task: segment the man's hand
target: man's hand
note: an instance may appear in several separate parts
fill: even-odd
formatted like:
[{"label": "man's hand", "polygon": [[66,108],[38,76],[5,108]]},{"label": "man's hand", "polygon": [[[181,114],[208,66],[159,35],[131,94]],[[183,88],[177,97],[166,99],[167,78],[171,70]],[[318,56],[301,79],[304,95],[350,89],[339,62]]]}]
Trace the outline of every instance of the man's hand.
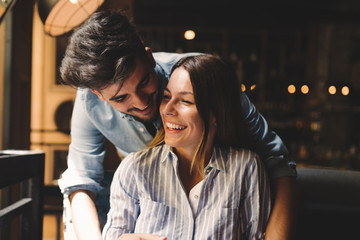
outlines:
[{"label": "man's hand", "polygon": [[124,234],[117,240],[168,240],[166,239],[168,238],[157,235],[146,234],[132,233],[127,233],[129,234]]},{"label": "man's hand", "polygon": [[294,238],[297,213],[297,202],[298,192],[296,178],[294,177],[281,177],[271,181],[271,186],[273,198],[274,203],[269,221],[266,230],[265,240],[289,240]]},{"label": "man's hand", "polygon": [[102,240],[99,221],[94,201],[94,194],[89,191],[81,190],[75,192],[70,195],[71,211],[73,224],[78,240]]}]

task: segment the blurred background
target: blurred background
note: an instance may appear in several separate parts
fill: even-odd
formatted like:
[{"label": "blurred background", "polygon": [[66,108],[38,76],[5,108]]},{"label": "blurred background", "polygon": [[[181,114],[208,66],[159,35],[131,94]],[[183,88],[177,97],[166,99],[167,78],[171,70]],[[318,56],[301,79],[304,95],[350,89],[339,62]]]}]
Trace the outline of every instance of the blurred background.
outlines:
[{"label": "blurred background", "polygon": [[[269,1],[199,0],[104,0],[99,9],[123,9],[134,22],[147,45],[155,51],[180,52],[204,52],[222,56],[233,62],[243,89],[272,128],[283,140],[298,166],[360,170],[360,0],[295,0],[291,1],[277,0]],[[44,24],[40,17],[37,0],[18,0],[6,14],[0,25],[0,145],[2,149],[42,149],[45,153],[45,184],[56,188],[48,188],[49,194],[57,195],[56,181],[66,167],[66,156],[68,147],[72,106],[75,95],[75,89],[60,84],[58,71],[71,31],[55,36],[45,32]],[[105,169],[114,169],[118,165],[117,154],[109,143]],[[57,222],[61,216],[59,208],[56,215]],[[49,235],[46,239],[54,239]]]}]

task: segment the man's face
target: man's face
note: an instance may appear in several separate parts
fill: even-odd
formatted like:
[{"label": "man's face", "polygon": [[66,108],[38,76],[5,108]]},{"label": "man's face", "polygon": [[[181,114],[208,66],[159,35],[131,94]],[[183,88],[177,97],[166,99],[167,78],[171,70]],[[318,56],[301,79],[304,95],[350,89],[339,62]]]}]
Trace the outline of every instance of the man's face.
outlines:
[{"label": "man's face", "polygon": [[154,120],[158,111],[158,105],[157,100],[158,94],[158,86],[159,84],[154,69],[155,63],[150,52],[149,61],[139,58],[134,61],[136,65],[135,69],[128,79],[126,79],[119,91],[119,83],[112,84],[100,91],[92,90],[101,100],[109,102],[109,104],[117,110],[121,112],[132,116],[138,120],[145,123]]}]

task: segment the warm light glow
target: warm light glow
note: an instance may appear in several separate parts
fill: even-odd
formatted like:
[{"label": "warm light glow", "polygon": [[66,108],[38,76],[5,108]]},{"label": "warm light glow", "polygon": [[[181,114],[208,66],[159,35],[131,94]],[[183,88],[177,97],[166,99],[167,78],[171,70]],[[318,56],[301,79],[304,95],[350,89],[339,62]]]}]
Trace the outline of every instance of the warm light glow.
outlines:
[{"label": "warm light glow", "polygon": [[334,95],[336,92],[337,91],[335,86],[330,86],[328,89],[329,94]]},{"label": "warm light glow", "polygon": [[288,91],[290,94],[294,94],[296,90],[296,87],[295,86],[291,84],[291,85],[288,86]]},{"label": "warm light glow", "polygon": [[[56,2],[44,20],[44,29],[47,34],[54,37],[59,36],[70,31],[74,28],[82,23],[94,12],[102,5],[105,0],[79,1],[81,0],[63,0],[59,1],[51,1]],[[37,1],[40,3],[43,1]]]},{"label": "warm light glow", "polygon": [[309,87],[307,85],[303,85],[301,88],[301,92],[304,94],[307,94],[309,91]]},{"label": "warm light glow", "polygon": [[318,122],[313,122],[310,124],[310,128],[314,131],[319,131],[320,129],[320,123]]},{"label": "warm light glow", "polygon": [[189,40],[193,40],[195,37],[195,32],[192,30],[188,30],[186,31],[185,31],[184,35],[185,39]]},{"label": "warm light glow", "polygon": [[349,93],[349,87],[345,86],[344,86],[341,91],[344,96],[347,96]]},{"label": "warm light glow", "polygon": [[254,90],[256,88],[256,84],[253,84],[250,88],[250,90]]},{"label": "warm light glow", "polygon": [[298,128],[299,129],[304,127],[304,122],[300,120],[296,121],[295,124],[296,128]]},{"label": "warm light glow", "polygon": [[244,93],[246,90],[246,86],[243,84],[241,84],[241,89]]}]

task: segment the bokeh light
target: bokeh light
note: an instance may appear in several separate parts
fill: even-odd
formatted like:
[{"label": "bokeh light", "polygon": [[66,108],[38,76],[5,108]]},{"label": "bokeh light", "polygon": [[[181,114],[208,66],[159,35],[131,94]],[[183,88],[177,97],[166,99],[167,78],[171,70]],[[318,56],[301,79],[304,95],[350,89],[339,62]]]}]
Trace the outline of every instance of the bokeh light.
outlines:
[{"label": "bokeh light", "polygon": [[185,39],[189,40],[193,40],[195,37],[195,32],[192,30],[187,30],[186,32],[185,30],[184,37]]}]

